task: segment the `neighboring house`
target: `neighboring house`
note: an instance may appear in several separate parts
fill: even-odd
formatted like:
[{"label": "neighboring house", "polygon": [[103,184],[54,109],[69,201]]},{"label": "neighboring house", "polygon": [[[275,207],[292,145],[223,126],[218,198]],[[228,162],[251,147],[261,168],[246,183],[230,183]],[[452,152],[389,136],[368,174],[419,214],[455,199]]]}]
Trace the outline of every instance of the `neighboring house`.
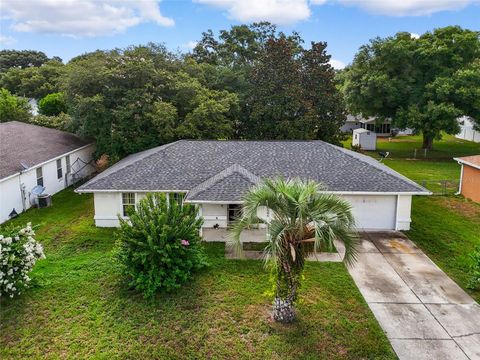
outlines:
[{"label": "neighboring house", "polygon": [[[358,227],[366,229],[397,230],[409,230],[412,195],[430,195],[427,190],[370,157],[320,141],[204,141],[182,140],[129,156],[111,167],[77,189],[77,193],[94,193],[96,225],[102,227],[114,227],[119,225],[118,215],[126,217],[128,208],[132,207],[149,192],[164,192],[190,203],[198,204],[204,220],[204,228],[220,227],[225,229],[234,220],[240,209],[243,195],[263,178],[275,177],[312,179],[324,184],[328,193],[339,194],[351,203]],[[262,209],[261,216],[269,216],[268,209]]]},{"label": "neighboring house", "polygon": [[461,173],[460,180],[459,189],[458,193],[463,195],[463,196],[472,200],[480,203],[480,155],[476,155],[472,156],[469,156],[457,158],[453,158],[461,165]]},{"label": "neighboring house", "polygon": [[356,129],[362,128],[374,132],[377,136],[384,137],[391,136],[394,130],[396,130],[397,135],[412,135],[414,130],[408,129],[397,129],[391,128],[391,119],[384,119],[381,123],[377,123],[376,117],[370,117],[366,119],[359,115],[347,115],[347,118],[344,124],[340,129],[343,132],[348,133],[352,133]]},{"label": "neighboring house", "polygon": [[460,128],[460,132],[456,135],[457,138],[475,142],[480,142],[480,131],[476,130],[475,129],[474,123],[472,119],[466,116],[463,116],[458,119],[459,124]]},{"label": "neighboring house", "polygon": [[17,214],[31,207],[33,200],[31,190],[38,185],[45,187],[45,193],[54,194],[79,179],[91,174],[94,169],[90,163],[95,149],[93,143],[66,132],[15,121],[0,123],[0,224],[7,220],[14,209]]},{"label": "neighboring house", "polygon": [[362,128],[357,129],[353,130],[352,139],[352,145],[354,146],[358,146],[363,150],[376,150],[376,143],[377,137],[376,133]]}]

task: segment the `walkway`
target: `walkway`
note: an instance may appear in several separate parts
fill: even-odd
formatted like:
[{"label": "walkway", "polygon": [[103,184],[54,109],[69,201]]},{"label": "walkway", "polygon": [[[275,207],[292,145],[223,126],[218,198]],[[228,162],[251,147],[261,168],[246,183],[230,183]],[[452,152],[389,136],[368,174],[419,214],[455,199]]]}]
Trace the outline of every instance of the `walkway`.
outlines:
[{"label": "walkway", "polygon": [[369,306],[390,340],[395,351],[401,360],[442,359],[480,359],[480,306],[441,270],[403,234],[395,232],[363,233],[358,260],[349,271]]}]

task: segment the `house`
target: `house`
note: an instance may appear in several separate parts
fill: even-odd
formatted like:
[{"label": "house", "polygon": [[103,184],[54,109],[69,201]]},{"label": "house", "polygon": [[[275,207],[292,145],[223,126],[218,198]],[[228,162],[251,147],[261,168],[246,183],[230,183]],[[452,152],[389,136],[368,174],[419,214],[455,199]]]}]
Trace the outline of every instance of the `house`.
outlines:
[{"label": "house", "polygon": [[460,128],[460,132],[456,135],[455,136],[460,139],[476,142],[480,142],[480,131],[476,130],[475,131],[474,120],[466,116],[463,116],[458,119],[459,124]]},{"label": "house", "polygon": [[358,146],[363,150],[376,150],[376,144],[377,136],[375,132],[371,131],[361,128],[353,130],[352,141],[352,145],[354,146]]},{"label": "house", "polygon": [[[370,157],[320,141],[204,141],[182,140],[131,155],[119,162],[78,188],[77,193],[94,193],[95,222],[98,227],[114,227],[119,225],[118,215],[125,217],[128,208],[133,206],[149,192],[162,192],[191,203],[198,204],[204,220],[204,228],[227,228],[235,218],[241,207],[243,195],[263,178],[281,176],[285,178],[297,177],[314,180],[323,183],[329,193],[339,194],[351,203],[358,227],[366,229],[387,230],[409,230],[412,195],[430,195],[427,190]],[[262,209],[260,216],[269,217],[269,209]]]},{"label": "house", "polygon": [[403,135],[413,135],[413,130],[408,128],[404,129],[396,129],[391,126],[391,119],[386,119],[380,122],[374,117],[364,118],[360,115],[347,115],[347,119],[340,129],[343,133],[352,133],[356,129],[362,128],[371,131],[375,133],[380,137],[386,137],[390,136],[394,134]]},{"label": "house", "polygon": [[462,194],[463,196],[472,200],[480,203],[480,155],[476,155],[472,156],[469,156],[457,158],[453,158],[461,165],[461,173],[458,194]]},{"label": "house", "polygon": [[364,118],[359,115],[348,115],[345,124],[341,127],[341,131],[350,133],[359,128],[365,129],[375,133],[379,136],[390,136],[392,132],[391,131],[391,119],[386,119],[378,123],[378,120],[374,117]]},{"label": "house", "polygon": [[9,219],[11,214],[19,213],[28,209],[36,202],[32,190],[35,186],[40,185],[45,193],[53,194],[63,189],[79,179],[91,174],[94,169],[90,163],[95,149],[92,141],[87,141],[67,132],[15,121],[0,123],[0,224]]}]

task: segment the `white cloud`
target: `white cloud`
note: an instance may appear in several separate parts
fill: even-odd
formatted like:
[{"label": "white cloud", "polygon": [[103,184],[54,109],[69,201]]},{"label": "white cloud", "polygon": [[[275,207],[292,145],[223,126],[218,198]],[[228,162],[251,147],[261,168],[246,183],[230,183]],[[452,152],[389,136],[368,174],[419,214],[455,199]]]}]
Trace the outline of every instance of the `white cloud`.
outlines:
[{"label": "white cloud", "polygon": [[419,34],[415,33],[410,33],[411,38],[413,39],[417,39],[421,36]]},{"label": "white cloud", "polygon": [[429,15],[436,12],[461,9],[470,4],[479,3],[479,0],[379,0],[334,0],[334,1],[344,5],[356,6],[366,10],[372,13],[393,16],[416,16]]},{"label": "white cloud", "polygon": [[16,41],[17,40],[12,37],[8,36],[0,35],[0,45],[7,46],[14,44]]},{"label": "white cloud", "polygon": [[266,21],[281,25],[291,24],[309,18],[311,12],[307,0],[194,0],[195,2],[220,8],[226,11],[229,18],[243,22]]},{"label": "white cloud", "polygon": [[191,50],[195,48],[198,43],[197,41],[189,41],[181,46],[184,48],[189,49]]},{"label": "white cloud", "polygon": [[335,59],[331,59],[329,62],[329,63],[334,69],[339,70],[344,69],[346,65],[343,61]]},{"label": "white cloud", "polygon": [[3,17],[12,20],[12,30],[22,32],[54,33],[74,37],[90,37],[113,34],[122,32],[129,28],[144,22],[153,22],[163,26],[172,26],[175,22],[170,18],[166,17],[161,14],[158,0],[143,0],[139,1],[121,0],[2,0],[2,7]]},{"label": "white cloud", "polygon": [[334,4],[359,7],[371,13],[392,16],[414,16],[429,15],[440,11],[455,10],[460,9],[470,4],[476,3],[480,3],[480,0],[193,0],[194,2],[212,6],[225,10],[229,18],[243,22],[266,21],[282,25],[295,23],[309,18],[311,14],[311,6],[315,5]]}]

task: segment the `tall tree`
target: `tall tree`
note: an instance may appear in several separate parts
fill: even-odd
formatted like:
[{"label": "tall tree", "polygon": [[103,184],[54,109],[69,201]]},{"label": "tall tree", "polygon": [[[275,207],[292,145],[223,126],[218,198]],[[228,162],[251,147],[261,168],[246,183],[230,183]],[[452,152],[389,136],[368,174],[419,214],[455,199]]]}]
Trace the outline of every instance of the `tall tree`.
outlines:
[{"label": "tall tree", "polygon": [[63,60],[58,57],[54,57],[51,59],[44,53],[40,51],[28,50],[0,50],[0,72],[4,72],[11,68],[19,68],[38,67],[51,60],[59,62]]},{"label": "tall tree", "polygon": [[305,49],[285,37],[268,40],[261,56],[255,64],[250,78],[251,84],[251,94],[247,101],[250,116],[244,123],[244,135],[249,138],[264,139],[320,139],[334,143],[338,143],[341,135],[339,130],[345,119],[341,96],[335,86],[334,78],[335,74],[333,68],[328,64],[330,57],[326,52],[326,43],[311,43],[311,49]]},{"label": "tall tree", "polygon": [[[394,125],[402,128],[409,127],[423,133],[423,148],[432,149],[433,140],[441,137],[442,130],[452,135],[459,131],[457,116],[464,115],[479,117],[471,97],[478,92],[480,82],[474,80],[479,68],[472,64],[480,58],[480,43],[479,32],[467,30],[454,26],[429,31],[416,40],[408,33],[399,33],[395,36],[382,39],[378,38],[361,47],[352,65],[346,72],[343,87],[348,108],[353,113],[392,119]],[[462,85],[468,83],[468,91],[459,91]]]}]

